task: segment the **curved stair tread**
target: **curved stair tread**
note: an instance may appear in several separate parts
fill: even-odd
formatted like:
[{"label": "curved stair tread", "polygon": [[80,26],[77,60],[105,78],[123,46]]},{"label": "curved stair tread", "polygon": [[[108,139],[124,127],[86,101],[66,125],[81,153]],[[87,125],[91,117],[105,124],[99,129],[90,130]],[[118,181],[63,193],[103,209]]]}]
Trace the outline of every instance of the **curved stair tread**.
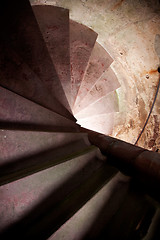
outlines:
[{"label": "curved stair tread", "polygon": [[126,197],[128,193],[129,183],[128,178],[120,173],[118,173],[91,199],[71,218],[59,229],[48,239],[51,240],[68,240],[68,239],[72,240],[77,239],[75,240],[90,239],[99,239],[98,235],[104,227],[116,213],[122,204]]},{"label": "curved stair tread", "polygon": [[75,105],[74,110],[74,112],[75,114],[82,110],[82,109],[95,102],[99,99],[103,97],[108,94],[108,93],[113,91],[120,87],[120,83],[118,81],[117,77],[111,67],[108,67],[108,68],[96,82],[91,89],[81,101]]},{"label": "curved stair tread", "polygon": [[74,122],[64,117],[37,104],[18,95],[4,88],[0,87],[0,103],[1,101],[0,108],[0,129],[11,129],[18,130],[34,131],[67,132],[78,132],[79,130],[79,126]]},{"label": "curved stair tread", "polygon": [[109,114],[94,115],[96,116],[80,119],[78,120],[78,124],[79,124],[83,127],[87,129],[89,129],[97,132],[102,133],[106,135],[110,135],[112,132],[114,124],[113,120],[114,116],[114,113],[107,113]]},{"label": "curved stair tread", "polygon": [[[97,158],[97,148],[89,152],[83,153],[79,156],[75,156],[67,162],[62,163],[58,165],[24,178],[5,185],[0,187],[0,196],[1,194],[0,203],[1,208],[0,217],[4,216],[3,217],[3,222],[1,222],[0,231],[1,232],[5,230],[5,228],[9,228],[11,224],[18,222],[22,228],[28,229],[26,226],[26,222],[29,226],[35,220],[37,219],[37,215],[41,217],[41,212],[43,213],[48,209],[54,207],[57,203],[63,199],[71,192],[92,175],[103,163]],[[24,233],[22,229],[21,233],[21,228],[19,228],[19,234]],[[18,233],[16,233],[15,233],[14,237],[18,237]]]},{"label": "curved stair tread", "polygon": [[104,228],[99,237],[99,239],[114,239],[118,240],[125,239],[123,240],[143,239],[144,235],[147,233],[148,229],[153,217],[155,210],[153,206],[149,200],[143,195],[143,193],[138,192],[137,193],[135,189],[130,189],[125,200],[117,212],[112,218],[109,223]]},{"label": "curved stair tread", "polygon": [[47,47],[51,58],[57,73],[59,79],[62,85],[64,92],[69,103],[70,103],[71,86],[70,77],[70,66],[69,35],[69,10],[67,9],[62,8],[53,6],[45,5],[33,5],[32,8],[38,22],[40,29],[45,41]]},{"label": "curved stair tread", "polygon": [[75,105],[75,106],[78,105],[90,90],[92,87],[97,81],[108,67],[110,66],[113,61],[112,57],[108,54],[104,48],[97,42],[96,42],[93,49],[85,72],[76,98]]},{"label": "curved stair tread", "polygon": [[47,198],[50,200],[50,205],[45,201],[41,203],[42,208],[35,212],[32,212],[27,218],[31,217],[30,221],[28,221],[20,222],[19,226],[10,229],[6,235],[7,236],[16,236],[16,239],[20,239],[22,233],[27,229],[24,239],[28,239],[30,237],[37,237],[41,239],[46,239],[73,215],[90,199],[114,176],[117,171],[113,168],[105,164],[104,164],[95,171],[93,171],[91,175],[84,181],[74,190],[68,194],[65,198],[61,198],[61,199],[58,203],[54,205],[51,201],[52,199]]},{"label": "curved stair tread", "polygon": [[74,157],[82,154],[93,149],[90,145],[87,138],[86,134],[79,133],[78,135],[74,135],[69,133],[50,133],[34,132],[16,131],[12,131],[0,130],[1,147],[0,168],[0,185],[7,183],[42,170],[53,166],[63,162],[69,160]]},{"label": "curved stair tread", "polygon": [[74,115],[78,120],[82,119],[83,118],[92,117],[98,115],[110,113],[117,112],[119,111],[119,106],[117,94],[114,90],[113,92],[111,92],[105,96],[101,98],[97,101],[92,104],[91,104],[85,108],[81,111]]},{"label": "curved stair tread", "polygon": [[156,209],[154,216],[153,215],[152,221],[150,225],[147,233],[143,240],[149,240],[158,238],[159,240],[160,236],[160,230],[159,232],[160,228],[160,209],[158,209],[160,208]]},{"label": "curved stair tread", "polygon": [[12,0],[7,0],[3,3],[1,11],[2,11],[0,18],[2,35],[1,38],[0,43],[5,43],[5,46],[8,47],[17,53],[23,60],[43,82],[51,92],[55,98],[59,99],[59,102],[66,106],[68,103],[59,80],[46,46],[35,17],[30,4],[28,0],[17,0],[13,2]]},{"label": "curved stair tread", "polygon": [[83,25],[70,20],[70,55],[71,75],[71,95],[72,99],[71,100],[73,105],[75,100],[82,80],[89,60],[92,50],[96,41],[97,35],[94,31]]},{"label": "curved stair tread", "polygon": [[21,58],[18,54],[9,47],[5,45],[4,48],[1,44],[0,55],[1,53],[0,66],[0,85],[20,95],[53,111],[72,120],[74,120],[74,118],[68,110],[63,106],[61,104],[49,91],[46,87],[45,85],[35,74]]}]

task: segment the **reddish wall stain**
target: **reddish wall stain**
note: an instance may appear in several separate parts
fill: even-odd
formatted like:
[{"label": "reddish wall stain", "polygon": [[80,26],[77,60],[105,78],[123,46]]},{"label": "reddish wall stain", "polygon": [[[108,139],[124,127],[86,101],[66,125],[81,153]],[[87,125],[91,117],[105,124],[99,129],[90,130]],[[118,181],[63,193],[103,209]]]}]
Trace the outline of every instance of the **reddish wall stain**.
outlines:
[{"label": "reddish wall stain", "polygon": [[157,68],[156,70],[153,69],[149,71],[149,74],[152,74],[157,72]]},{"label": "reddish wall stain", "polygon": [[141,77],[147,74],[151,75],[157,73],[159,71],[156,69],[152,69],[149,71],[143,71],[140,75]]},{"label": "reddish wall stain", "polygon": [[125,0],[122,0],[120,1],[114,5],[112,9],[111,10],[111,11],[115,10],[119,7],[121,6],[124,1]]},{"label": "reddish wall stain", "polygon": [[157,115],[153,115],[154,120],[155,124],[154,122],[153,136],[148,143],[148,147],[153,149],[150,150],[155,151],[157,149],[156,144],[156,139],[158,138],[159,134],[159,123],[158,116]]}]

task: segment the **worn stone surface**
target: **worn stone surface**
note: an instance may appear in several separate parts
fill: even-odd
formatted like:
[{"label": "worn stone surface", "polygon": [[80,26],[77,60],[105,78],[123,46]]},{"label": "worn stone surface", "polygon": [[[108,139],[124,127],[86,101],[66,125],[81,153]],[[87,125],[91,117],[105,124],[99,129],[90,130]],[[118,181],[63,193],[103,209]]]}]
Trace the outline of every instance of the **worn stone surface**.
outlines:
[{"label": "worn stone surface", "polygon": [[113,121],[114,113],[110,113],[106,114],[102,114],[93,116],[95,117],[90,117],[86,118],[78,119],[78,123],[88,129],[93,130],[97,132],[99,132],[106,135],[110,135],[112,133],[113,125]]},{"label": "worn stone surface", "polygon": [[80,111],[76,114],[75,113],[75,117],[79,120],[80,118],[93,117],[96,115],[100,115],[102,118],[101,114],[103,114],[117,112],[119,111],[118,101],[116,92],[114,91],[112,92],[111,92],[105,96],[99,99],[98,101],[94,102],[85,108]]},{"label": "worn stone surface", "polygon": [[82,79],[83,79],[87,65],[91,55],[91,53],[94,47],[95,42],[97,37],[97,33],[95,32],[83,25],[70,20],[70,58],[71,78],[71,100],[73,104],[74,105]]},{"label": "worn stone surface", "polygon": [[[101,164],[96,158],[96,151],[85,154],[82,156],[74,158],[68,162],[65,162],[51,168],[34,174],[30,176],[24,178],[5,185],[0,187],[0,196],[1,194],[0,203],[0,217],[1,223],[0,228],[0,232],[9,226],[22,218],[29,213],[29,220],[31,220],[38,215],[44,209],[51,205],[57,201],[64,198],[66,194],[74,189],[77,185],[86,180],[87,177],[91,175],[92,171],[96,170]],[[73,182],[72,178],[75,177]],[[21,229],[18,230],[21,231]]]},{"label": "worn stone surface", "polygon": [[[70,103],[70,93],[71,89],[70,76],[70,45],[69,40],[70,36],[69,27],[69,12],[67,9],[51,6],[34,6],[33,9],[35,15],[39,25],[41,32],[43,36],[51,58],[57,74],[63,88],[65,94],[69,103]],[[64,107],[68,107],[67,103]]]},{"label": "worn stone surface", "polygon": [[92,87],[91,89],[85,96],[80,103],[76,105],[73,112],[75,112],[74,113],[84,109],[86,107],[101,99],[103,97],[120,87],[120,85],[114,72],[111,67],[108,67],[107,69],[95,83]]},{"label": "worn stone surface", "polygon": [[13,49],[8,46],[4,45],[5,46],[1,45],[0,48],[1,59],[0,60],[0,77],[1,75],[0,82],[1,86],[2,86],[20,95],[49,109],[54,111],[55,112],[67,117],[73,119],[73,117],[57,100],[46,87],[45,85],[30,68],[24,61]]},{"label": "worn stone surface", "polygon": [[77,127],[76,123],[53,112],[39,105],[8,90],[1,87],[0,88],[0,129],[11,129],[15,130],[19,129],[37,131],[45,131],[58,132],[56,131],[63,132],[72,132],[78,131],[78,127]]},{"label": "worn stone surface", "polygon": [[[14,2],[7,0],[2,6],[2,10],[3,14],[0,15],[1,30],[3,34],[0,43],[0,48],[2,52],[3,48],[8,50],[8,47],[13,51],[17,53],[20,57],[30,68],[43,83],[44,87],[48,88],[53,97],[54,97],[62,104],[70,109],[62,87],[57,75],[55,68],[53,64],[42,35],[38,26],[38,24],[28,0]],[[16,74],[13,70],[12,72],[8,71],[13,75]],[[1,56],[7,57],[5,53]]]},{"label": "worn stone surface", "polygon": [[127,194],[129,183],[127,177],[119,173],[112,178],[114,179],[110,181],[91,199],[68,221],[54,234],[48,240],[54,240],[61,239],[66,240],[71,239],[69,240],[94,239],[99,239],[98,235],[104,226],[104,223],[107,224],[116,212],[119,207],[124,200]]},{"label": "worn stone surface", "polygon": [[85,98],[86,94],[90,91],[92,87],[101,76],[108,67],[109,67],[113,60],[110,56],[101,45],[96,42],[93,49],[89,60],[87,66],[85,73],[80,86],[75,103],[74,107],[74,111],[82,100]]}]

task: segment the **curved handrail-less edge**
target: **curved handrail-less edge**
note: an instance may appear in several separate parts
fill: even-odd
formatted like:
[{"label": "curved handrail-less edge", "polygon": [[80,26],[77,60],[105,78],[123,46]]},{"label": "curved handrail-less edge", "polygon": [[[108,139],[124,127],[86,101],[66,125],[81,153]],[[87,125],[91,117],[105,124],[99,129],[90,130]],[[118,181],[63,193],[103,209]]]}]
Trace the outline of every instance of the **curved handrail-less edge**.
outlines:
[{"label": "curved handrail-less edge", "polygon": [[120,170],[123,173],[128,176],[133,177],[133,182],[135,179],[136,185],[137,183],[136,187],[142,187],[143,192],[145,192],[155,199],[160,202],[160,195],[159,191],[160,181],[160,154],[134,145],[112,137],[108,136],[89,130],[82,128],[81,131],[83,132],[87,132],[90,143],[98,147],[102,153],[102,154],[106,156],[109,164],[114,166]]}]

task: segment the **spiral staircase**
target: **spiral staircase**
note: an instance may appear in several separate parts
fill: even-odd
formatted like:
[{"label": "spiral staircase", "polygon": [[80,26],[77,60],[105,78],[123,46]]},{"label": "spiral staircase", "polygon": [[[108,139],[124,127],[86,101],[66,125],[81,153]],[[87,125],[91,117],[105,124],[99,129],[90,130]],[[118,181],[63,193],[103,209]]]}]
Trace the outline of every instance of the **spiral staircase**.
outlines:
[{"label": "spiral staircase", "polygon": [[63,8],[51,6],[31,6],[28,0],[6,0],[1,5],[0,23],[1,27],[0,54],[0,133],[1,145],[0,168],[0,221],[1,239],[70,239],[142,239],[148,230],[156,209],[149,199],[145,198],[143,194],[135,190],[130,183],[130,178],[123,175],[115,168],[108,165],[106,159],[95,146],[89,142],[85,128],[93,130],[107,135],[111,134],[114,126],[114,113],[119,111],[116,89],[120,87],[117,77],[112,68],[113,59],[96,40],[98,35],[92,30],[83,25],[69,19],[69,11]]}]

